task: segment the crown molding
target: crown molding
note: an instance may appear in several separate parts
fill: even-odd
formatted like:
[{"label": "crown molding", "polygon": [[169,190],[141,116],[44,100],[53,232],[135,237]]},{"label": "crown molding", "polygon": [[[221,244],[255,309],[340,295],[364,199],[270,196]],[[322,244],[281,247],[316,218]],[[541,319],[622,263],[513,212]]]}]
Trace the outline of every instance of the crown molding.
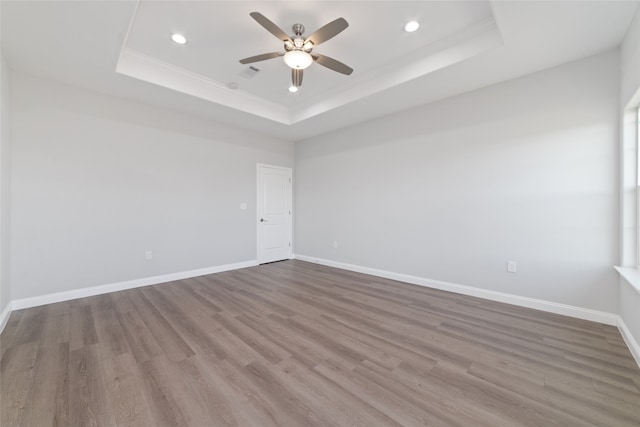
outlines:
[{"label": "crown molding", "polygon": [[[244,91],[231,89],[225,84],[189,70],[148,55],[128,47],[129,36],[126,37],[117,62],[116,72],[208,101],[289,126],[296,124],[362,99],[461,62],[504,45],[496,20],[491,16],[399,58],[373,70],[352,76],[349,80],[331,89],[291,107],[272,102]],[[137,8],[130,26],[134,26],[137,13]]]}]

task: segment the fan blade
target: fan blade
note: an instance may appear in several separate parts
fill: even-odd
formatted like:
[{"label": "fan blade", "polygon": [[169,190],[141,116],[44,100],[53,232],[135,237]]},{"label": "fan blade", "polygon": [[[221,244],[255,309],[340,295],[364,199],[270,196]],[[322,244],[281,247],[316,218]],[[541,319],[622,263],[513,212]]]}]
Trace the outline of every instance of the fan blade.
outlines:
[{"label": "fan blade", "polygon": [[242,59],[239,62],[242,64],[247,64],[266,60],[278,57],[284,55],[284,53],[274,52],[271,53],[263,54],[250,57]]},{"label": "fan blade", "polygon": [[319,64],[334,71],[347,75],[350,75],[353,71],[353,69],[346,65],[334,59],[327,56],[316,54],[312,54],[313,59]]},{"label": "fan blade", "polygon": [[275,24],[263,15],[258,12],[251,12],[250,15],[255,20],[268,31],[284,42],[291,38],[281,29]]},{"label": "fan blade", "polygon": [[302,83],[303,77],[303,70],[301,69],[292,69],[292,82],[293,86],[298,87],[300,87]]},{"label": "fan blade", "polygon": [[316,31],[304,41],[311,41],[316,46],[332,38],[341,32],[349,26],[348,22],[343,18],[339,18],[322,27]]}]

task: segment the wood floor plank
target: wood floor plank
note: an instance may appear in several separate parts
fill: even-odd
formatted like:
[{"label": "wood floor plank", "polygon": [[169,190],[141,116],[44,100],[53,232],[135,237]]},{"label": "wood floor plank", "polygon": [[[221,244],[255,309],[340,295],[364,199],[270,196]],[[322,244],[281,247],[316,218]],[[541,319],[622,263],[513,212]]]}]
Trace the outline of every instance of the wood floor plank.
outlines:
[{"label": "wood floor plank", "polygon": [[128,291],[129,300],[154,337],[167,358],[174,362],[179,361],[187,357],[195,355],[194,351],[179,333],[175,329],[163,314],[149,300],[140,290]]},{"label": "wood floor plank", "polygon": [[324,327],[320,321],[301,315],[297,315],[290,319],[305,328],[314,331],[315,334],[325,335],[325,339],[335,343],[363,361],[368,360],[377,364],[391,371],[402,362],[402,359],[391,354],[386,351],[353,338],[348,335],[334,329]]},{"label": "wood floor plank", "polygon": [[382,387],[368,376],[343,367],[341,363],[330,360],[327,360],[313,368],[319,373],[339,386],[344,388],[357,395],[371,406],[375,407],[401,425],[429,425],[435,423],[441,425],[442,421],[423,410],[422,406],[415,403],[415,401],[407,400],[405,395],[399,395]]},{"label": "wood floor plank", "polygon": [[[152,379],[147,385],[151,388],[158,388],[153,392],[155,407],[164,403],[168,404],[168,408],[161,410],[162,417],[157,417],[156,422],[161,425],[176,425],[199,426],[216,425],[216,421],[221,419],[217,416],[212,420],[212,402],[207,401],[198,393],[194,389],[191,377],[181,368],[187,362],[181,361],[177,365],[162,356],[143,363],[145,376],[150,375]],[[175,415],[166,416],[169,412]]]},{"label": "wood floor plank", "polygon": [[326,418],[312,410],[311,407],[302,402],[294,390],[286,388],[272,370],[260,363],[256,362],[246,366],[243,368],[250,381],[259,389],[262,394],[268,394],[275,410],[282,414],[286,414],[287,420],[283,420],[281,424],[294,425],[331,426]]},{"label": "wood floor plank", "polygon": [[4,426],[365,426],[612,426],[640,426],[640,370],[616,327],[312,264],[291,260],[22,310],[13,312],[0,338],[0,423]]},{"label": "wood floor plank", "polygon": [[84,346],[70,352],[69,361],[69,424],[76,426],[116,426],[115,419],[111,406],[111,401],[113,397],[109,392],[100,352],[100,347],[96,344]]},{"label": "wood floor plank", "polygon": [[180,393],[184,390],[184,386],[180,386],[180,380],[176,371],[171,369],[169,364],[164,361],[160,358],[156,358],[142,363],[140,368],[143,372],[145,396],[147,397],[154,419],[154,424],[161,426],[176,426],[189,425],[188,418],[187,408],[181,405]]},{"label": "wood floor plank", "polygon": [[284,359],[288,358],[292,355],[282,347],[275,344],[257,331],[233,316],[225,313],[216,313],[214,316],[219,323],[227,330],[250,347],[265,360],[271,363],[275,364]]},{"label": "wood floor plank", "polygon": [[191,359],[201,360],[203,369],[211,376],[216,385],[227,399],[233,411],[233,415],[238,421],[236,425],[240,426],[247,425],[255,425],[274,426],[281,425],[282,418],[269,403],[269,397],[262,394],[246,380],[241,367],[228,361],[221,361],[210,356],[197,356]]},{"label": "wood floor plank", "polygon": [[632,415],[633,410],[629,411],[634,405],[627,405],[622,402],[616,404],[617,409],[612,413],[604,398],[594,399],[596,394],[588,387],[575,381],[567,381],[567,377],[563,378],[555,376],[545,379],[545,385],[541,390],[534,387],[522,380],[514,381],[502,371],[475,363],[470,371],[472,375],[510,391],[515,395],[521,396],[543,405],[544,411],[555,412],[554,419],[565,415],[571,417],[563,425],[569,425],[577,423],[576,418],[585,423],[596,425],[607,425],[628,426],[637,424],[638,420],[633,420],[638,414]]},{"label": "wood floor plank", "polygon": [[259,307],[261,306],[249,302],[236,299],[226,291],[222,285],[224,281],[220,278],[209,276],[205,277],[197,277],[192,279],[200,285],[198,289],[215,300],[224,305],[224,311],[231,313],[235,315],[240,315],[247,312],[256,313],[260,313],[264,310]]},{"label": "wood floor plank", "polygon": [[6,351],[0,364],[0,373],[1,377],[0,386],[0,424],[8,426],[21,425],[25,409],[29,409],[29,397],[34,386],[34,368],[39,348],[37,341],[31,341],[26,343],[14,345]]},{"label": "wood floor plank", "polygon": [[126,338],[125,331],[129,332],[127,328],[123,329],[120,324],[120,320],[113,309],[111,308],[98,311],[94,311],[94,323],[98,340],[98,344],[100,347],[100,354],[104,357],[113,357],[130,351]]},{"label": "wood floor plank", "polygon": [[93,314],[90,305],[70,305],[70,349],[71,351],[79,349],[89,345],[98,344],[98,338],[95,326]]},{"label": "wood floor plank", "polygon": [[23,420],[21,424],[27,426],[65,426],[70,425],[69,416],[69,374],[68,370],[69,360],[69,345],[67,341],[56,345],[52,344],[43,346],[39,349],[34,371],[34,378],[38,385],[32,388],[29,400],[39,403],[25,412]]},{"label": "wood floor plank", "polygon": [[[217,344],[213,338],[208,325],[199,323],[193,320],[190,313],[184,310],[180,307],[179,302],[174,301],[165,294],[157,289],[150,289],[146,288],[142,293],[156,306],[157,310],[162,312],[165,317],[191,347],[202,353],[209,354],[214,354],[221,359],[226,356],[225,350]],[[186,307],[187,311],[190,308]]]},{"label": "wood floor plank", "polygon": [[[483,330],[469,325],[468,328],[456,328],[456,336],[463,338],[478,345],[482,348],[493,350],[501,348],[501,357],[499,352],[495,354],[495,357],[500,357],[505,360],[509,361],[524,362],[536,367],[541,370],[546,374],[551,375],[555,372],[563,373],[568,372],[588,378],[597,379],[631,391],[636,392],[637,388],[632,378],[600,370],[587,365],[569,360],[564,357],[564,353],[559,356],[551,356],[545,351],[538,353],[531,351],[522,350],[515,345],[510,347],[509,342],[499,338],[495,342],[492,336],[498,336],[488,330]],[[451,326],[446,329],[452,331]]]},{"label": "wood floor plank", "polygon": [[246,404],[241,399],[238,403],[237,398],[233,393],[229,391],[228,387],[214,375],[211,375],[211,372],[207,365],[201,361],[200,357],[194,356],[179,362],[179,365],[187,381],[188,386],[191,393],[199,402],[205,410],[208,417],[208,421],[211,425],[222,426],[250,425],[257,422],[260,418],[254,414],[249,415],[247,411],[242,410],[242,406]]},{"label": "wood floor plank", "polygon": [[104,368],[106,386],[111,397],[111,410],[118,426],[150,426],[154,424],[155,420],[146,396],[144,386],[144,376],[135,359],[129,352],[102,359]]},{"label": "wood floor plank", "polygon": [[318,413],[325,414],[329,421],[337,425],[362,426],[393,426],[398,424],[383,413],[366,403],[358,397],[332,382],[300,362],[294,356],[277,363],[276,374],[287,388],[294,390],[297,396]]},{"label": "wood floor plank", "polygon": [[65,308],[65,310],[57,312],[55,309],[50,311],[44,324],[42,334],[39,343],[41,347],[57,346],[62,343],[68,343],[70,339],[70,317],[68,308]]},{"label": "wood floor plank", "polygon": [[284,325],[276,322],[270,318],[268,323],[248,314],[243,316],[239,316],[238,319],[253,329],[256,330],[268,339],[282,348],[287,350],[291,355],[298,357],[299,360],[307,362],[308,366],[313,366],[322,360],[322,355],[327,353],[320,345],[302,336],[298,336],[292,333],[291,330]]},{"label": "wood floor plank", "polygon": [[123,311],[117,310],[117,315],[116,319],[122,331],[121,335],[125,340],[127,345],[138,364],[157,356],[163,354],[163,352],[153,335],[137,311]]},{"label": "wood floor plank", "polygon": [[326,358],[339,360],[346,365],[354,367],[361,363],[364,359],[364,356],[335,340],[325,333],[320,332],[304,325],[294,319],[282,318],[276,315],[268,315],[269,319],[272,320],[285,329],[285,333],[291,336],[299,337],[297,342],[321,358]]},{"label": "wood floor plank", "polygon": [[515,425],[520,424],[538,426],[592,426],[596,425],[576,417],[563,411],[558,411],[551,406],[541,404],[535,400],[504,388],[494,382],[485,381],[472,375],[460,375],[457,371],[449,369],[445,364],[438,364],[429,373],[429,378],[431,382],[439,384],[443,387],[450,387],[458,393],[462,394],[468,400],[474,402],[499,414],[507,420],[508,425]]},{"label": "wood floor plank", "polygon": [[17,310],[12,312],[3,331],[0,335],[0,359],[4,356],[5,352],[10,348],[11,348],[14,341],[15,335],[19,321],[21,317],[25,310]]},{"label": "wood floor plank", "polygon": [[51,306],[41,306],[28,310],[26,310],[21,317],[14,332],[13,345],[18,345],[39,340],[42,334],[47,317]]},{"label": "wood floor plank", "polygon": [[406,361],[418,366],[431,367],[435,365],[436,360],[419,352],[395,342],[389,341],[377,335],[362,330],[358,325],[354,325],[343,319],[337,320],[328,316],[322,316],[318,321],[318,323],[330,329],[357,341],[373,347],[386,354],[391,355],[403,361]]}]

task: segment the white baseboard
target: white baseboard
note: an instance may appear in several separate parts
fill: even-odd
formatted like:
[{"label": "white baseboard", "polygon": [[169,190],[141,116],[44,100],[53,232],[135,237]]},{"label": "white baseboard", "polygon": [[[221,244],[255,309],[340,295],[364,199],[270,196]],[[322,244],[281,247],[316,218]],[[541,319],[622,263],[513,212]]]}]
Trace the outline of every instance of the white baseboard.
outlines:
[{"label": "white baseboard", "polygon": [[114,283],[62,292],[27,298],[14,300],[10,304],[12,310],[16,310],[81,298],[145,286],[169,282],[194,277],[226,271],[250,267],[258,265],[256,260],[248,261],[205,268],[168,274],[149,277]]},{"label": "white baseboard", "polygon": [[631,353],[640,368],[640,345],[631,332],[622,318],[618,315],[618,328],[621,334]]},{"label": "white baseboard", "polygon": [[12,303],[13,302],[9,301],[0,314],[0,333],[3,331],[8,321],[12,311]]},{"label": "white baseboard", "polygon": [[300,255],[295,255],[295,259],[371,275],[418,285],[486,299],[563,315],[615,326],[619,325],[619,316],[615,314],[548,301],[488,290],[447,282],[370,268],[335,261]]}]

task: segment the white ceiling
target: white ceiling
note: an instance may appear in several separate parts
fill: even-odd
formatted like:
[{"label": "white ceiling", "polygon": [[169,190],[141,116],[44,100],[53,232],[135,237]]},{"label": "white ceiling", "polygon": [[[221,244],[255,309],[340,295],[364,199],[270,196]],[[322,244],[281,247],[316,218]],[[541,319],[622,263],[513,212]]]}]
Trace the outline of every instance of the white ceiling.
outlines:
[{"label": "white ceiling", "polygon": [[[626,1],[519,2],[339,1],[252,2],[246,1],[218,1],[200,2],[144,0],[140,2],[119,1],[55,2],[1,1],[2,48],[12,69],[230,124],[290,140],[303,139],[369,119],[458,94],[608,50],[620,45],[639,3]],[[237,62],[240,58],[282,50],[282,43],[248,16],[251,11],[261,12],[290,35],[292,23],[303,23],[307,35],[339,16],[349,21],[349,28],[313,50],[354,67],[352,76],[340,75],[316,64],[307,69],[300,92],[289,94],[290,72],[280,57],[255,64],[261,71],[249,80],[240,74],[248,67]],[[414,34],[405,33],[401,26],[410,19],[420,20],[421,28]],[[172,32],[184,33],[189,41],[182,47],[169,40]],[[226,86],[230,81],[239,84],[236,91]]]},{"label": "white ceiling", "polygon": [[[492,16],[487,2],[376,2],[364,8],[359,2],[341,3],[339,8],[334,3],[308,2],[271,3],[238,1],[230,3],[204,2],[194,3],[141,1],[127,40],[126,47],[148,56],[177,66],[221,83],[237,82],[242,90],[270,101],[290,107],[309,97],[321,97],[328,90],[360,80],[375,69],[399,62],[406,56],[446,36],[451,35]],[[248,67],[239,64],[238,59],[259,54],[283,50],[283,43],[256,23],[248,14],[253,11],[258,11],[276,22],[287,34],[292,35],[291,26],[300,22],[307,28],[304,35],[309,35],[319,27],[339,17],[343,17],[351,24],[345,32],[313,50],[347,63],[356,71],[349,78],[316,65],[305,70],[305,81],[300,92],[294,95],[287,90],[290,84],[290,70],[281,58],[255,63],[261,71],[255,78],[248,80],[238,75]],[[421,19],[423,30],[410,34],[403,31],[403,24],[410,18]],[[174,31],[184,34],[190,42],[183,46],[170,42],[169,35]]]}]

